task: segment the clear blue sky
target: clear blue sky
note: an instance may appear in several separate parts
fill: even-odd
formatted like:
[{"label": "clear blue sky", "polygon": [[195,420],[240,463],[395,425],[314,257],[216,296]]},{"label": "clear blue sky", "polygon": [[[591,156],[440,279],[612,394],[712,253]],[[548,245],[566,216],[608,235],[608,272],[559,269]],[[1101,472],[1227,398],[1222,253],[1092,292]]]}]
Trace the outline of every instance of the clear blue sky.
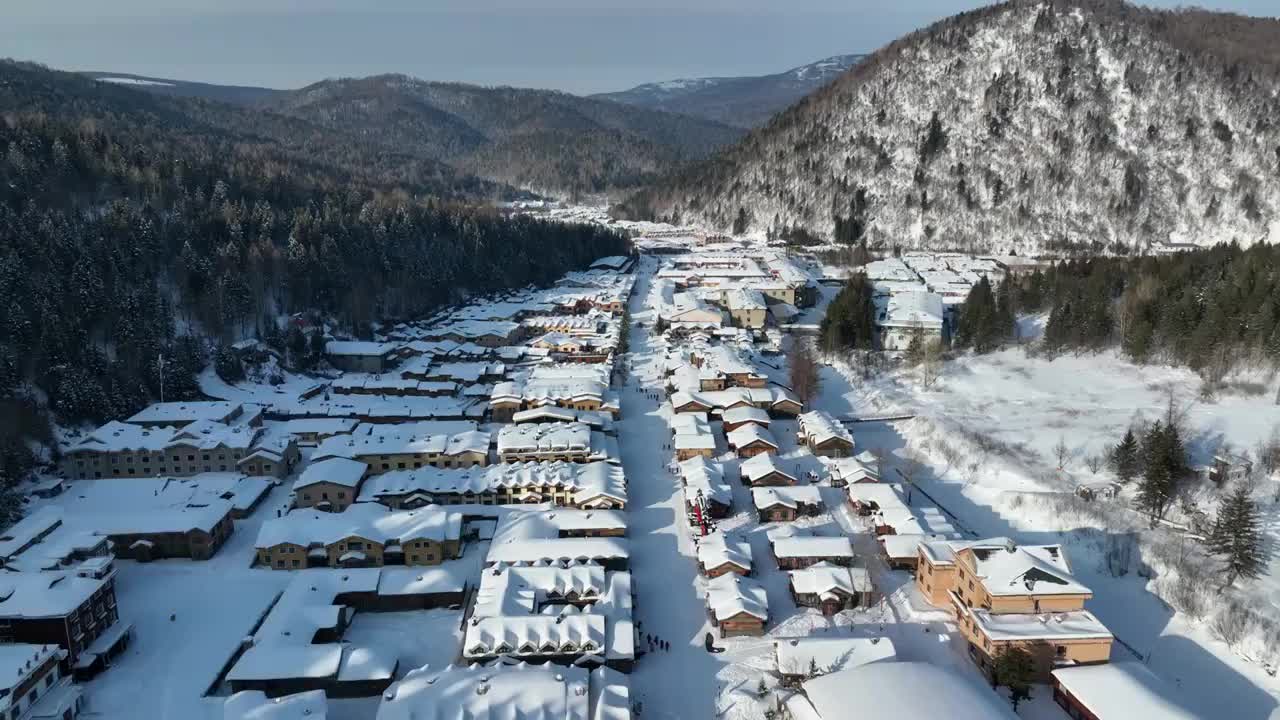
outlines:
[{"label": "clear blue sky", "polygon": [[[65,69],[114,71],[220,83],[293,88],[328,77],[400,72],[428,79],[555,88],[579,93],[623,89],[645,82],[692,76],[772,73],[834,54],[871,51],[904,33],[951,14],[985,4],[976,0],[656,0],[231,0],[0,0],[0,54]],[[1204,6],[1256,15],[1280,13],[1280,0],[1204,0]],[[1149,5],[1182,6],[1181,0],[1150,0]]]}]

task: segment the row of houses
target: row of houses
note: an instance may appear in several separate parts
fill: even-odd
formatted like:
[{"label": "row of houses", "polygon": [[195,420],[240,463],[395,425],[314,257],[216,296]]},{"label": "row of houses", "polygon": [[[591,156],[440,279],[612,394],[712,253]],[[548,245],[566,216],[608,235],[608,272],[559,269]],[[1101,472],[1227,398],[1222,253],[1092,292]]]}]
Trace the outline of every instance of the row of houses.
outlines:
[{"label": "row of houses", "polygon": [[427,504],[448,505],[510,505],[550,502],[558,506],[586,509],[625,509],[627,501],[626,477],[620,465],[605,461],[577,463],[559,461],[547,462],[504,463],[467,469],[429,469],[394,471],[375,476],[359,488],[359,501],[380,503],[395,509],[410,509]]},{"label": "row of houses", "polygon": [[628,673],[635,659],[635,630],[632,619],[631,576],[626,570],[611,570],[595,561],[577,561],[529,564],[496,564],[483,572],[471,614],[464,629],[463,656],[469,661],[482,661],[511,656],[530,663],[555,662],[577,665],[604,665]]},{"label": "row of houses", "polygon": [[411,510],[392,510],[377,503],[359,503],[337,513],[300,509],[263,522],[255,543],[256,560],[261,565],[277,570],[294,570],[315,567],[333,567],[356,568],[390,565],[437,565],[461,555],[463,515],[433,505]]},{"label": "row of houses", "polygon": [[237,472],[257,476],[284,477],[301,458],[296,441],[291,435],[270,432],[263,427],[247,424],[228,425],[216,420],[198,419],[178,425],[159,425],[112,421],[98,428],[72,444],[65,450],[61,468],[64,474],[73,479],[97,479],[172,476],[179,477],[211,472]]}]

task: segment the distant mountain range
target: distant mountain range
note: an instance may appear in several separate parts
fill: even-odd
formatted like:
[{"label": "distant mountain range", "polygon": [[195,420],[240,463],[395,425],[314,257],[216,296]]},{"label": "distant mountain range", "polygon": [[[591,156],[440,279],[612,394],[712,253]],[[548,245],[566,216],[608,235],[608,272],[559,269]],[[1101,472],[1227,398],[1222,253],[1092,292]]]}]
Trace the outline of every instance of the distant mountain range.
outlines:
[{"label": "distant mountain range", "polygon": [[222,85],[167,79],[129,74],[94,71],[80,73],[101,81],[149,91],[154,93],[179,97],[189,97],[245,105],[250,105],[287,91],[259,87]]},{"label": "distant mountain range", "polygon": [[617,210],[623,216],[678,219],[718,228],[867,243],[874,247],[913,247],[1032,253],[1048,250],[1119,250],[1177,243],[1280,242],[1280,122],[1280,20],[1198,10],[1161,11],[1114,0],[1011,0],[952,17],[894,41],[725,150],[650,185]]},{"label": "distant mountain range", "polygon": [[192,98],[232,104],[263,116],[282,115],[360,139],[361,143],[395,155],[405,154],[452,167],[456,172],[543,194],[562,195],[594,194],[641,186],[689,161],[700,159],[741,136],[742,129],[687,115],[621,106],[617,103],[553,91],[431,82],[400,75],[327,80],[296,90],[224,86],[118,73],[84,73],[106,85],[114,85],[166,96]]},{"label": "distant mountain range", "polygon": [[741,128],[753,128],[764,124],[773,116],[805,96],[827,84],[857,64],[866,55],[849,54],[834,56],[776,74],[761,76],[691,78],[644,84],[625,91],[599,94],[592,96],[617,102],[698,117]]},{"label": "distant mountain range", "polygon": [[261,100],[258,106],[334,129],[354,133],[393,149],[411,149],[478,176],[543,193],[597,193],[644,184],[686,162],[702,158],[740,137],[742,130],[708,120],[654,110],[625,107],[615,103],[553,91],[431,82],[400,75],[384,75],[358,79],[328,80]]}]

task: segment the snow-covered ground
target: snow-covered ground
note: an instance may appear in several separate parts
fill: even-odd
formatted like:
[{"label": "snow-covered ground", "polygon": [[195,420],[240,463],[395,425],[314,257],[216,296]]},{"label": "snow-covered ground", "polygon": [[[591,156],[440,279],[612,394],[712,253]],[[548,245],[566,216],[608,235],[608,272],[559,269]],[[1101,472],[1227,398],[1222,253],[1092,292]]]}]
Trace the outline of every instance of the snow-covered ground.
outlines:
[{"label": "snow-covered ground", "polygon": [[[288,504],[288,485],[275,486],[249,519],[235,521],[235,531],[216,555],[208,561],[162,560],[145,564],[117,559],[116,589],[120,621],[133,623],[133,638],[127,651],[113,661],[111,668],[88,683],[85,691],[92,717],[107,720],[149,720],[220,717],[220,700],[203,697],[245,637],[252,631],[289,579],[289,574],[252,568],[253,546],[261,522]],[[57,506],[74,501],[79,483],[100,483],[101,481],[73,481],[65,493],[40,504]]]},{"label": "snow-covered ground", "polygon": [[[1160,366],[1136,366],[1111,353],[1050,359],[1029,356],[1019,347],[982,357],[966,356],[946,364],[938,382],[926,390],[913,370],[898,370],[868,379],[846,366],[824,369],[819,409],[857,416],[915,414],[914,419],[854,426],[858,445],[888,450],[899,469],[918,462],[917,483],[971,531],[982,536],[1009,536],[1021,542],[1061,542],[1069,549],[1077,575],[1095,590],[1087,606],[1121,639],[1114,651],[1117,657],[1136,654],[1171,685],[1182,688],[1205,718],[1269,718],[1280,706],[1280,684],[1254,659],[1247,659],[1213,637],[1206,622],[1192,622],[1169,607],[1152,591],[1152,580],[1133,573],[1117,578],[1108,573],[1101,558],[1105,535],[1085,516],[1056,514],[1052,499],[1072,493],[1077,483],[1110,478],[1105,468],[1095,475],[1088,460],[1116,442],[1131,423],[1163,418],[1171,393],[1184,412],[1192,463],[1206,462],[1225,445],[1248,450],[1280,421],[1280,408],[1274,402],[1275,388],[1223,392],[1211,401],[1199,397],[1200,379],[1186,370]],[[1277,603],[1280,567],[1244,589],[1243,593]],[[1129,514],[1130,487],[1113,503],[1119,515]],[[1063,440],[1070,452],[1062,471],[1058,471],[1056,447]],[[1134,532],[1141,532],[1143,522],[1133,513]],[[1022,323],[1034,331],[1036,321]]]}]

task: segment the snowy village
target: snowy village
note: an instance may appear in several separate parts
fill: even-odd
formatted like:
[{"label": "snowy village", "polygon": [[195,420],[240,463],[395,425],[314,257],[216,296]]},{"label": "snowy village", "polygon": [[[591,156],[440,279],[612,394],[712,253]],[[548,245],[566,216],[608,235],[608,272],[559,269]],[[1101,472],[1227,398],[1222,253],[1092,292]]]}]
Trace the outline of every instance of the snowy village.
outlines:
[{"label": "snowy village", "polygon": [[[1156,575],[1148,531],[1196,538],[1187,518],[1156,525],[1128,508],[1127,442],[1099,442],[1100,418],[1071,412],[1075,425],[1026,414],[1052,411],[1009,392],[1013,413],[962,404],[1002,387],[933,362],[926,348],[954,341],[957,314],[979,286],[1000,288],[1045,266],[1030,259],[919,253],[870,259],[856,271],[763,240],[635,226],[632,255],[603,257],[545,287],[480,297],[420,321],[381,328],[373,341],[333,336],[303,315],[292,319],[304,337],[324,337],[323,357],[306,371],[259,339],[235,345],[245,377],[230,382],[211,366],[199,378],[206,400],[169,401],[66,437],[59,468],[33,479],[25,516],[0,538],[0,618],[11,718],[140,716],[224,720],[489,718],[974,718],[1222,718],[1183,697],[1198,682],[1246,683],[1237,672],[1176,648],[1203,628],[1163,635],[1154,617],[1197,615],[1216,628],[1212,608],[1172,610],[1146,583]],[[854,292],[866,292],[876,352],[830,351],[836,309]],[[1201,471],[1210,488],[1255,473],[1252,460],[1220,447]],[[1032,427],[1053,470],[1040,476],[1028,469],[1031,450],[1003,437]],[[1157,418],[1165,395],[1151,388],[1146,398],[1120,398],[1115,413],[1146,404]],[[1019,317],[1019,342],[1036,343],[1045,318]],[[1271,666],[1254,655],[1244,672],[1269,675]],[[1244,626],[1233,643],[1254,642]]]}]

